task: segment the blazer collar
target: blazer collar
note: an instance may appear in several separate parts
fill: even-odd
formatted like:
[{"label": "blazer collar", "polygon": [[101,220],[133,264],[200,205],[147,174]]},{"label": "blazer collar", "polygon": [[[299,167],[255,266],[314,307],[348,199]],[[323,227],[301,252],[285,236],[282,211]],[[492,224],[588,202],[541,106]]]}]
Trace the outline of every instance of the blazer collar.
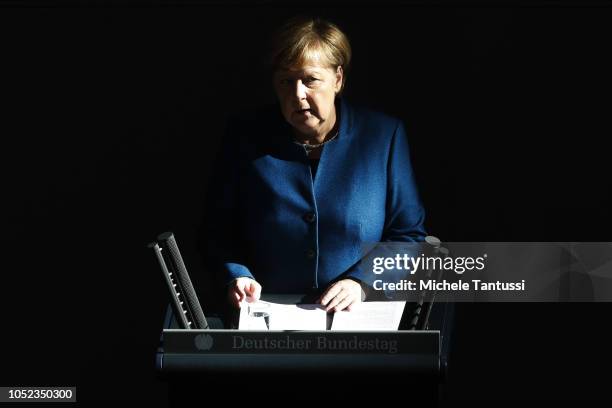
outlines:
[{"label": "blazer collar", "polygon": [[350,104],[343,98],[339,97],[337,104],[340,109],[340,119],[339,132],[338,140],[340,141],[348,139],[350,137],[353,125],[354,117],[354,113],[352,108]]}]

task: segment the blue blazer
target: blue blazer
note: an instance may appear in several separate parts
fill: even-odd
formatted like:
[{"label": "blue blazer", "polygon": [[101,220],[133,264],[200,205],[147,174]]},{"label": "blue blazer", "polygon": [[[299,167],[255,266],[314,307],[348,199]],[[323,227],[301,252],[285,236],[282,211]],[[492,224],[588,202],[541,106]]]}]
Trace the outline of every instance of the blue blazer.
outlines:
[{"label": "blue blazer", "polygon": [[337,101],[340,123],[338,137],[324,146],[314,181],[304,148],[292,142],[292,129],[282,116],[278,105],[256,113],[250,118],[230,121],[223,148],[218,158],[208,196],[207,222],[204,234],[204,254],[207,265],[214,270],[222,284],[226,284],[238,277],[247,276],[259,281],[266,293],[306,293],[314,289],[324,289],[333,281],[344,278],[353,278],[371,285],[376,275],[360,268],[362,244],[385,241],[422,241],[426,234],[424,228],[424,210],[418,195],[410,159],[408,141],[402,121],[389,116],[353,106],[340,97]]}]

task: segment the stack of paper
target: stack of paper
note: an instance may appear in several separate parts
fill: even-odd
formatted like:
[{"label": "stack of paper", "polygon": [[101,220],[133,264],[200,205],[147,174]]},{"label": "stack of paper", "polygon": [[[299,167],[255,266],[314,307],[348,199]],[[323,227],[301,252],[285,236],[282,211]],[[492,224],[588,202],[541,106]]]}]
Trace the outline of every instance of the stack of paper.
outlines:
[{"label": "stack of paper", "polygon": [[[325,331],[327,327],[327,313],[321,304],[280,304],[262,301],[251,303],[245,302],[241,304],[239,325],[239,330],[304,330]],[[334,313],[331,330],[369,331],[398,330],[405,302],[364,302],[353,306],[353,310]]]},{"label": "stack of paper", "polygon": [[354,305],[352,311],[341,311],[334,314],[331,330],[369,331],[398,330],[404,308],[406,302],[388,302],[365,302]]},{"label": "stack of paper", "polygon": [[260,301],[252,303],[244,303],[241,305],[239,327],[240,330],[316,330],[326,330],[327,313],[321,305],[309,304],[294,304],[288,305]]}]

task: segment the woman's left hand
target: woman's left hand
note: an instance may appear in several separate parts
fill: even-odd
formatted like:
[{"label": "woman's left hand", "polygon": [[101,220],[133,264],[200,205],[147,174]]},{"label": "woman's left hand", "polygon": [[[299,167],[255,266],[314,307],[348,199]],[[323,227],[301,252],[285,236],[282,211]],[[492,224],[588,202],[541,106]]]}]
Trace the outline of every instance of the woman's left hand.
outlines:
[{"label": "woman's left hand", "polygon": [[325,308],[326,311],[330,311],[333,309],[334,312],[341,311],[345,309],[350,311],[352,307],[362,301],[362,289],[360,284],[354,280],[350,279],[343,279],[333,284],[329,287],[327,289],[317,301],[317,303],[321,303]]}]

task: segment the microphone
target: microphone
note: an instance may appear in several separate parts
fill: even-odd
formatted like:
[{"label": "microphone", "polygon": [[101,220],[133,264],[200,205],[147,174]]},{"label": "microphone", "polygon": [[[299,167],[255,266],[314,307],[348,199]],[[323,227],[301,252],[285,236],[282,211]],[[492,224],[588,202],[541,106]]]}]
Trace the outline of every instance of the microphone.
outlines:
[{"label": "microphone", "polygon": [[[427,330],[431,312],[435,299],[436,292],[429,293],[424,290],[416,304],[409,326],[409,330]],[[448,249],[443,247],[440,239],[433,236],[428,236],[424,239],[433,253],[444,260],[449,254]],[[432,271],[427,271],[426,278],[431,278]],[[437,279],[440,279],[442,275],[442,270],[440,270],[437,275]]]},{"label": "microphone", "polygon": [[171,295],[173,311],[180,326],[185,329],[209,329],[208,323],[205,317],[179,250],[176,240],[172,232],[166,232],[159,235],[156,242],[149,244],[149,247],[153,249],[159,262],[164,277]]}]

